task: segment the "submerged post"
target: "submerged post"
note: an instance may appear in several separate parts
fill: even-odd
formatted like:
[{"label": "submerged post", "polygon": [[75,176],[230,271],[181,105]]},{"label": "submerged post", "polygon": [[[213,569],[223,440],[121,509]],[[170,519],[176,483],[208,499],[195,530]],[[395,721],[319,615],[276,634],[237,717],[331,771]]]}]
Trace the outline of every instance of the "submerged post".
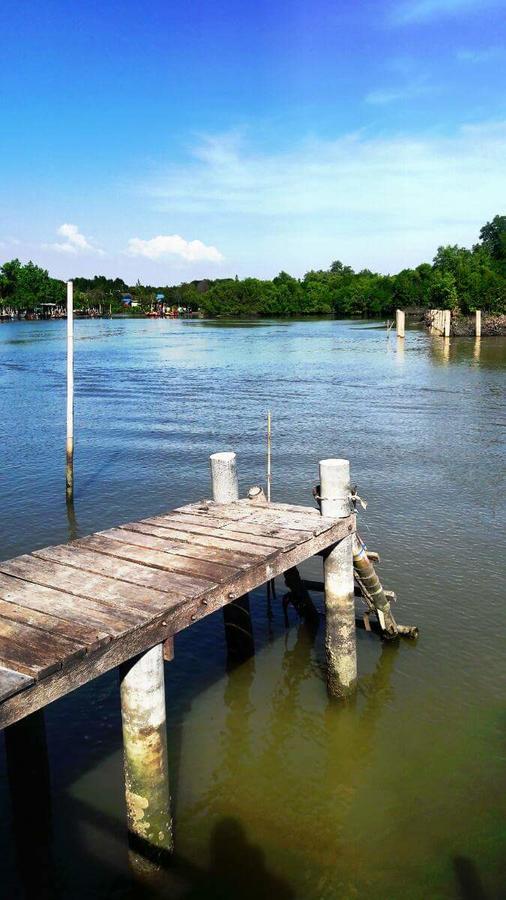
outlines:
[{"label": "submerged post", "polygon": [[[254,641],[248,593],[223,606],[223,615],[228,658],[231,663],[238,662],[247,658],[254,653]],[[239,492],[236,461],[236,454],[232,452],[218,452],[210,456],[211,475],[213,500],[217,503],[225,503],[237,501],[239,497]]]},{"label": "submerged post", "polygon": [[73,467],[74,445],[74,379],[73,350],[73,282],[68,280],[67,285],[67,395],[66,418],[66,495],[67,501],[73,501],[74,477]]},{"label": "submerged post", "polygon": [[396,311],[396,326],[397,336],[404,338],[405,336],[405,311],[398,309]]},{"label": "submerged post", "polygon": [[481,337],[481,310],[476,310],[475,315],[475,336],[477,337]]},{"label": "submerged post", "polygon": [[[326,633],[325,642],[327,665],[327,682],[329,695],[345,698],[354,692],[357,679],[357,668],[353,557],[353,537],[351,533],[334,546],[324,559],[324,575],[326,618]],[[343,519],[351,514],[350,461],[343,459],[328,459],[320,461],[320,481],[321,515]]]},{"label": "submerged post", "polygon": [[173,842],[168,771],[163,653],[162,644],[158,644],[149,650],[123,664],[120,668],[125,783],[129,841],[132,850],[155,863],[173,850]]}]

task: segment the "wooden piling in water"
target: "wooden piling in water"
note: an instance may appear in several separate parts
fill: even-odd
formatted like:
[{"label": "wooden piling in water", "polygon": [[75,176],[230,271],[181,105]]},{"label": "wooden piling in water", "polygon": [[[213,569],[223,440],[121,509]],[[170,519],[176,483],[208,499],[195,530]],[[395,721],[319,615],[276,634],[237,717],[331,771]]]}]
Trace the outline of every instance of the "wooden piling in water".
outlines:
[{"label": "wooden piling in water", "polygon": [[173,850],[173,841],[168,769],[163,654],[163,644],[158,644],[120,666],[121,697],[121,709],[123,730],[124,764],[127,815],[130,847],[137,853],[154,862]]},{"label": "wooden piling in water", "polygon": [[398,309],[396,311],[396,326],[397,336],[403,338],[405,337],[405,311]]},{"label": "wooden piling in water", "polygon": [[67,377],[66,420],[66,495],[67,501],[72,501],[74,492],[74,467],[73,463],[74,451],[74,365],[73,360],[74,346],[73,334],[74,330],[73,325],[73,281],[67,282],[67,363],[66,367]]},{"label": "wooden piling in water", "polygon": [[[228,658],[231,664],[244,660],[254,653],[254,641],[253,630],[250,612],[249,595],[245,594],[223,607],[223,615]],[[218,503],[229,503],[239,499],[239,492],[236,462],[236,454],[232,452],[218,452],[210,456],[211,475],[213,500]]]},{"label": "wooden piling in water", "polygon": [[[353,562],[353,539],[351,534],[337,543],[324,558],[324,572],[326,623],[325,645],[327,664],[327,686],[330,695],[342,698],[350,696],[356,688],[357,676],[357,662],[354,587]],[[320,489],[321,515],[340,519],[349,516],[351,511],[350,461],[342,459],[328,459],[320,461]]]}]

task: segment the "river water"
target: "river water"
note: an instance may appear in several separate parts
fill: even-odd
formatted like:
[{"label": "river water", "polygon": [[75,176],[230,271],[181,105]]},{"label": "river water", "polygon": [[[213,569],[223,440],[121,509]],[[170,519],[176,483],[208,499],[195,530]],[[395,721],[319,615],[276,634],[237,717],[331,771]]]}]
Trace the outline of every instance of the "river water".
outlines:
[{"label": "river water", "polygon": [[[2,897],[115,898],[297,898],[301,900],[495,898],[506,897],[506,755],[504,541],[505,339],[441,339],[410,329],[403,343],[375,322],[309,321],[222,322],[122,320],[76,322],[76,523],[68,523],[64,498],[65,322],[14,323],[0,326],[1,558],[5,558],[209,496],[208,454],[218,450],[237,450],[241,492],[264,479],[266,410],[271,407],[273,419],[273,499],[310,504],[319,458],[346,456],[367,507],[358,526],[370,549],[380,550],[382,583],[397,593],[397,620],[420,626],[419,642],[388,646],[362,631],[357,635],[360,679],[357,701],[344,707],[327,699],[323,669],[323,619],[318,633],[309,633],[290,608],[288,628],[282,615],[282,580],[270,616],[264,588],[251,595],[257,654],[246,663],[228,672],[221,613],[211,616],[177,638],[175,660],[166,666],[169,750],[177,850],[173,868],[147,887],[130,873],[125,834],[118,676],[113,672],[48,707],[46,717],[51,775],[51,810],[35,805],[26,830],[14,826],[3,744],[0,748],[0,856]],[[303,567],[309,578],[321,577],[320,563],[314,559]],[[40,823],[46,840],[36,838]]]}]

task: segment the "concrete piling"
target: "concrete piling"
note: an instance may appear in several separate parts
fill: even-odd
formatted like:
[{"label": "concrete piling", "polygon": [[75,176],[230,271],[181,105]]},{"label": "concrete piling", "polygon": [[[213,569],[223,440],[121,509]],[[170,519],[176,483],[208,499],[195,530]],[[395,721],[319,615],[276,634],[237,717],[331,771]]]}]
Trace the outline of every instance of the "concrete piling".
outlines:
[{"label": "concrete piling", "polygon": [[236,454],[233,452],[219,452],[211,455],[210,459],[213,500],[218,503],[225,503],[232,502],[239,499],[238,478],[236,464]]},{"label": "concrete piling", "polygon": [[163,644],[158,644],[147,651],[123,664],[120,668],[122,725],[123,729],[124,763],[127,815],[130,847],[155,862],[173,850],[173,840],[168,769],[163,654]]},{"label": "concrete piling", "polygon": [[403,338],[405,337],[405,311],[398,309],[396,311],[396,326],[397,336]]},{"label": "concrete piling", "polygon": [[[327,684],[329,695],[344,699],[354,693],[357,680],[357,662],[353,562],[353,536],[350,534],[333,547],[324,559],[324,575],[326,618],[326,628],[325,643],[327,666]],[[347,517],[352,512],[351,503],[350,468],[348,459],[328,459],[320,461],[320,487],[321,515],[338,518]]]},{"label": "concrete piling", "polygon": [[[233,665],[253,655],[254,651],[254,640],[249,601],[249,596],[246,594],[223,606],[223,614],[228,660],[229,664]],[[210,459],[213,500],[218,503],[232,502],[239,500],[239,492],[236,459],[236,454],[232,452],[219,452],[211,455]]]}]

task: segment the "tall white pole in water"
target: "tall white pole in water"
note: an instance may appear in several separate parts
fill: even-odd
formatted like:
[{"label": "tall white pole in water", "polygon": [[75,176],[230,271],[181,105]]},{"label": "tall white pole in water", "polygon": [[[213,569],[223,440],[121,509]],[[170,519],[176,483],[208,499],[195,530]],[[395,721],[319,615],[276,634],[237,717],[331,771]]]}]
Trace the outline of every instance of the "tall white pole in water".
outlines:
[{"label": "tall white pole in water", "polygon": [[271,413],[269,409],[267,419],[267,500],[270,504],[271,498],[271,483],[272,479],[271,462],[271,446],[272,442],[271,437]]},{"label": "tall white pole in water", "polygon": [[73,500],[74,475],[73,470],[74,442],[74,376],[73,353],[74,355],[73,338],[74,325],[73,316],[73,282],[68,280],[67,285],[67,400],[66,423],[66,497],[69,502]]}]

